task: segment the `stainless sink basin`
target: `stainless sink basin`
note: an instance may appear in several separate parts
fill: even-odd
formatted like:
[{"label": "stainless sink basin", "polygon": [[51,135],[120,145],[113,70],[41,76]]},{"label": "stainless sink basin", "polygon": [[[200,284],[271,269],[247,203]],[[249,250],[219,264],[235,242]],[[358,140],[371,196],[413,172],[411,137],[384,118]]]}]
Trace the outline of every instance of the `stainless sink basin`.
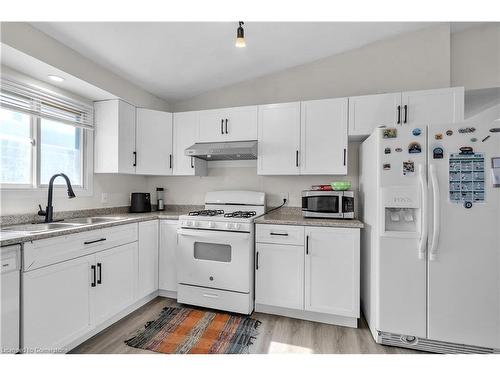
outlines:
[{"label": "stainless sink basin", "polygon": [[24,224],[14,225],[10,226],[2,227],[2,231],[26,232],[33,233],[44,232],[54,230],[73,228],[79,224],[73,223],[64,223],[56,222],[54,223],[46,223]]},{"label": "stainless sink basin", "polygon": [[100,224],[105,223],[122,220],[126,219],[126,217],[87,217],[85,218],[80,218],[70,219],[64,220],[64,223],[77,224],[85,225],[96,224]]}]

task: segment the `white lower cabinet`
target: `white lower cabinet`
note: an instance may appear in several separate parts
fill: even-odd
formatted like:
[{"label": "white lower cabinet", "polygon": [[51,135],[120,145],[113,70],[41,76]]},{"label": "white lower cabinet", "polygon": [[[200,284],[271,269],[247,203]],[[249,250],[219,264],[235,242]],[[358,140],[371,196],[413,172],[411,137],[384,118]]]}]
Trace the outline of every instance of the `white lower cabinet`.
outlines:
[{"label": "white lower cabinet", "polygon": [[256,258],[255,262],[256,266],[255,279],[255,299],[256,303],[294,309],[303,309],[304,305],[304,250],[303,246],[273,244],[257,243],[256,248]]},{"label": "white lower cabinet", "polygon": [[135,299],[138,275],[137,268],[138,247],[136,242],[101,252],[96,255],[96,283],[94,305],[94,319],[95,325],[99,325],[107,320],[133,303]]},{"label": "white lower cabinet", "polygon": [[[258,224],[256,228],[256,280],[255,293],[256,311],[288,316],[356,327],[359,316],[360,260],[360,228],[335,228],[329,227],[295,226],[304,232],[302,243],[287,244],[291,226]],[[280,234],[284,240],[279,243]],[[271,237],[270,233],[278,234]]]},{"label": "white lower cabinet", "polygon": [[142,298],[152,293],[158,289],[158,254],[159,228],[158,220],[152,220],[139,223],[138,238],[138,270],[139,274],[138,279],[138,298]]},{"label": "white lower cabinet", "polygon": [[23,345],[27,353],[52,352],[64,347],[92,329],[92,302],[95,288],[90,286],[93,281],[93,273],[90,266],[95,265],[95,255],[90,255],[35,270],[23,274]]},{"label": "white lower cabinet", "polygon": [[175,258],[177,243],[177,228],[178,220],[160,220],[160,229],[159,262],[159,289],[167,291],[176,292],[177,288],[176,257]]},{"label": "white lower cabinet", "polygon": [[[22,272],[22,334],[23,350],[27,352],[64,352],[72,348],[83,338],[96,329],[113,323],[121,313],[138,301],[138,275],[139,265],[138,242],[134,235],[138,224],[127,224],[122,226],[132,233],[131,242],[122,244],[106,249],[95,247],[96,252],[78,257],[78,253],[66,250],[73,258],[47,257],[43,254],[38,254],[46,265],[36,269]],[[82,233],[51,239],[52,248],[65,251],[66,246],[76,246]],[[99,237],[99,245],[107,238],[111,238],[119,226],[87,232],[88,238]],[[46,240],[39,240],[29,244],[34,248],[47,245]],[[25,248],[24,259],[30,256],[37,257]],[[51,253],[51,248],[45,248],[44,253]],[[88,249],[79,250],[84,254]],[[47,264],[51,258],[53,263]]]},{"label": "white lower cabinet", "polygon": [[359,286],[360,274],[359,229],[311,227],[305,227],[306,245],[305,268],[305,310],[359,318]]}]

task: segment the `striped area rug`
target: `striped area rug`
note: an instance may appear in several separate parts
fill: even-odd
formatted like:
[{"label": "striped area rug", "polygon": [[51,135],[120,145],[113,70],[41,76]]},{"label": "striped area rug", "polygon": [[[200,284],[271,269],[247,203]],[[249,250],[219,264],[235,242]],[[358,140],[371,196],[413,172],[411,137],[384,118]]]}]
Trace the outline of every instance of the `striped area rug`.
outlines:
[{"label": "striped area rug", "polygon": [[125,341],[126,344],[132,347],[170,354],[247,354],[250,346],[258,333],[257,329],[260,324],[260,321],[241,315],[178,307],[165,307],[156,320],[148,322],[143,329],[139,331],[137,335]]}]

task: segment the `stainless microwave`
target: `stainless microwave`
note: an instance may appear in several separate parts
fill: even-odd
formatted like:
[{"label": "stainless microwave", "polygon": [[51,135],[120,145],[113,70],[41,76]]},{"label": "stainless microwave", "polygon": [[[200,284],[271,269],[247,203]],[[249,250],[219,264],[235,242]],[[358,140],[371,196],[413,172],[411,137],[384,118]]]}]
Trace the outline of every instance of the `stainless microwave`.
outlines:
[{"label": "stainless microwave", "polygon": [[304,217],[321,218],[335,218],[354,219],[354,191],[318,191],[308,190],[302,192],[302,212]]}]

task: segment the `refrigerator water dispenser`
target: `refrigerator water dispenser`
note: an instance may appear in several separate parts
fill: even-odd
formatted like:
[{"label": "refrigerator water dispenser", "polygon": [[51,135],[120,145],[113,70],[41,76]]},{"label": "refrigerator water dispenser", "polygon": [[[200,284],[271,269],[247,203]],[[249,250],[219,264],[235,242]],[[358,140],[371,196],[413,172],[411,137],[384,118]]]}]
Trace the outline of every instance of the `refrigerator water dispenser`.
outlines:
[{"label": "refrigerator water dispenser", "polygon": [[400,186],[398,187],[382,188],[384,217],[384,231],[387,235],[391,232],[397,232],[416,233],[420,230],[419,225],[420,219],[419,194],[417,188],[410,186]]}]

